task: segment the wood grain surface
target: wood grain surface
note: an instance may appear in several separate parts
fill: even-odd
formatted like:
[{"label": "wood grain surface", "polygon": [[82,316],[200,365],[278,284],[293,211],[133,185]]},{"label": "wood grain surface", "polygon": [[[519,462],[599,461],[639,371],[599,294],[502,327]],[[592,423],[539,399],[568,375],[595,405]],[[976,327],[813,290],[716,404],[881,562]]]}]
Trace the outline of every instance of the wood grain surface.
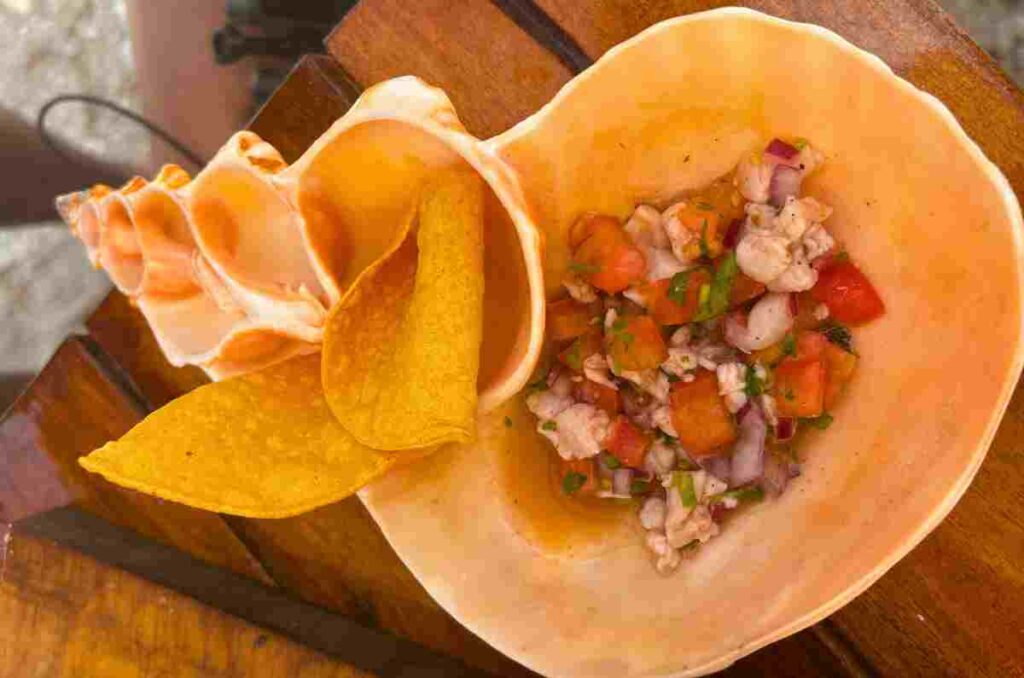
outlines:
[{"label": "wood grain surface", "polygon": [[79,678],[120,678],[154,676],[209,678],[236,678],[244,676],[301,676],[305,678],[354,678],[368,675],[294,642],[137,577],[41,539],[15,534],[5,556],[0,555],[0,678],[54,677]]},{"label": "wood grain surface", "polygon": [[181,549],[198,558],[270,584],[265,571],[218,515],[167,502],[113,485],[94,474],[87,473],[77,463],[77,458],[129,430],[146,412],[99,360],[87,338],[67,339],[32,385],[29,394],[16,402],[0,426],[0,495],[6,500],[0,508],[0,520],[15,521],[25,515],[72,502],[78,506],[109,521]]},{"label": "wood grain surface", "polygon": [[[136,310],[114,292],[88,321],[91,340],[69,340],[0,428],[0,517],[72,500],[95,513],[207,560],[265,581],[272,579],[299,597],[462,658],[470,665],[507,676],[526,672],[491,649],[443,612],[406,570],[358,501],[351,499],[297,518],[277,521],[226,519],[128,493],[80,472],[74,458],[128,429],[146,411],[206,381],[200,372],[169,367]],[[859,675],[876,671],[893,675],[1024,675],[1024,484],[1024,397],[1017,393],[982,471],[963,501],[939,529],[871,589],[821,625],[773,645],[737,663],[731,675]],[[447,89],[471,132],[484,136],[501,131],[548,100],[573,74],[567,54],[596,58],[610,46],[658,20],[721,4],[678,0],[537,0],[571,43],[557,54],[543,47],[553,39],[522,18],[538,8],[521,0],[401,3],[396,0],[362,0],[330,37],[327,47],[341,67],[323,57],[306,57],[250,126],[292,160],[352,103],[360,88],[394,75],[413,73]],[[744,4],[778,15],[822,24],[880,55],[913,83],[941,97],[1020,192],[1024,185],[1024,97],[932,2],[924,0],[766,0]],[[30,659],[51,667],[72,655],[78,675],[101,675],[71,648],[79,632],[99,643],[172,642],[186,667],[204,646],[202,637],[148,635],[145,641],[125,640],[103,628],[72,632],[66,619],[45,652],[24,647],[0,656],[0,671]],[[108,627],[121,619],[139,620],[145,629],[161,628],[170,614],[131,617],[131,608],[108,592],[102,619]],[[52,612],[11,607],[0,584],[0,621],[15,616],[23,626]],[[131,585],[108,574],[102,580],[131,602]],[[240,667],[263,651],[226,640],[223,645],[246,655]],[[32,564],[67,574],[59,560],[39,557]],[[60,585],[45,586],[23,577],[28,591],[60,591]],[[135,666],[119,649],[112,660]],[[282,668],[282,676],[301,672]]]}]

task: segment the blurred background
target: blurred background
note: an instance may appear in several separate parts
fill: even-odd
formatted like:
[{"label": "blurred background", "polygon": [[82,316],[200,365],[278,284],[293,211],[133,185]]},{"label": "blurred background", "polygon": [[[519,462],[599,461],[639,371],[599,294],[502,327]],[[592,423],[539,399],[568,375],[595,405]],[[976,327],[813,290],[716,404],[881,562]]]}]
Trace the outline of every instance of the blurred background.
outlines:
[{"label": "blurred background", "polygon": [[[162,162],[175,161],[194,172],[196,168],[189,160],[138,125],[100,107],[71,102],[49,109],[44,128],[62,143],[58,154],[36,133],[39,110],[56,95],[81,92],[107,99],[139,113],[174,136],[200,158],[209,158],[229,134],[240,127],[287,72],[296,55],[317,50],[324,35],[356,0],[173,0],[0,0],[0,145],[5,168],[0,201],[0,411],[110,289],[105,275],[91,268],[82,249],[50,211],[50,196],[105,179],[112,181],[135,172],[149,177]],[[999,61],[1019,84],[1024,83],[1024,0],[940,0],[977,42]]]}]

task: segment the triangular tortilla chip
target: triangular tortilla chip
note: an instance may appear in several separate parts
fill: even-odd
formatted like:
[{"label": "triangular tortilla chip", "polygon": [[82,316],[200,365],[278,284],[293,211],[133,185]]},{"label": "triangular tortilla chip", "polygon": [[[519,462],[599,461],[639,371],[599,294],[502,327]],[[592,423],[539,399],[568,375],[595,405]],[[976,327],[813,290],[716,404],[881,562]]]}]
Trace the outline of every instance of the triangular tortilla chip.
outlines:
[{"label": "triangular tortilla chip", "polygon": [[333,417],[322,395],[319,354],[290,359],[261,371],[203,386],[181,397],[148,416],[118,441],[112,442],[80,460],[81,465],[119,485],[199,508],[239,515],[266,518],[291,516],[348,496],[392,465],[393,457],[358,444]]},{"label": "triangular tortilla chip", "polygon": [[444,171],[426,186],[419,206],[416,238],[409,237],[393,256],[364,272],[354,288],[331,313],[324,334],[323,384],[328,403],[341,424],[361,443],[380,450],[406,450],[449,442],[465,442],[473,437],[477,398],[477,378],[482,327],[483,273],[482,254],[483,184],[478,175],[466,169]]}]

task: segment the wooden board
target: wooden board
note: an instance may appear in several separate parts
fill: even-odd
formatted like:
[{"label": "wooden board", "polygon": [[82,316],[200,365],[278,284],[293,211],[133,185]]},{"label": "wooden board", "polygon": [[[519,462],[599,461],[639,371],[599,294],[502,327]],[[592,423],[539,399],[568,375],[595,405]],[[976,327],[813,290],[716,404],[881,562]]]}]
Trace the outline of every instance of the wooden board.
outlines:
[{"label": "wooden board", "polygon": [[29,393],[15,403],[0,427],[0,495],[6,500],[0,508],[0,520],[13,521],[25,515],[70,502],[109,521],[181,549],[201,559],[270,584],[267,574],[218,515],[164,501],[112,485],[98,476],[84,471],[77,463],[78,457],[128,431],[146,412],[111,372],[104,366],[87,339],[73,338],[66,340],[31,387]]},{"label": "wooden board", "polygon": [[10,542],[6,557],[0,554],[0,678],[24,678],[28,676],[73,676],[77,678],[110,678],[116,676],[188,676],[214,678],[257,675],[314,678],[354,678],[368,675],[285,638],[198,603],[192,599],[43,540],[16,534]]}]

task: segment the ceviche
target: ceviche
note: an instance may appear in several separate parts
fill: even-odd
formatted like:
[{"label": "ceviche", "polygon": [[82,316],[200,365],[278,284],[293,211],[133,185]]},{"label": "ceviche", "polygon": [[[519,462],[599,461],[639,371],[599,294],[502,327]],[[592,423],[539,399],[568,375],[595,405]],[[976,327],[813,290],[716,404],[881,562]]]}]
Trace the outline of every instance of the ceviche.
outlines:
[{"label": "ceviche", "polygon": [[800,471],[799,441],[803,430],[829,428],[832,410],[859,362],[850,328],[878,318],[886,310],[878,292],[827,227],[832,208],[801,192],[802,180],[821,164],[824,156],[804,140],[773,139],[762,152],[745,157],[732,174],[667,206],[639,205],[625,223],[610,215],[584,214],[568,233],[572,255],[563,298],[548,303],[548,340],[553,358],[531,385],[526,404],[538,419],[537,429],[560,456],[562,490],[567,494],[636,501],[647,545],[659,571],[670,572],[712,537],[735,508],[779,495]]}]

